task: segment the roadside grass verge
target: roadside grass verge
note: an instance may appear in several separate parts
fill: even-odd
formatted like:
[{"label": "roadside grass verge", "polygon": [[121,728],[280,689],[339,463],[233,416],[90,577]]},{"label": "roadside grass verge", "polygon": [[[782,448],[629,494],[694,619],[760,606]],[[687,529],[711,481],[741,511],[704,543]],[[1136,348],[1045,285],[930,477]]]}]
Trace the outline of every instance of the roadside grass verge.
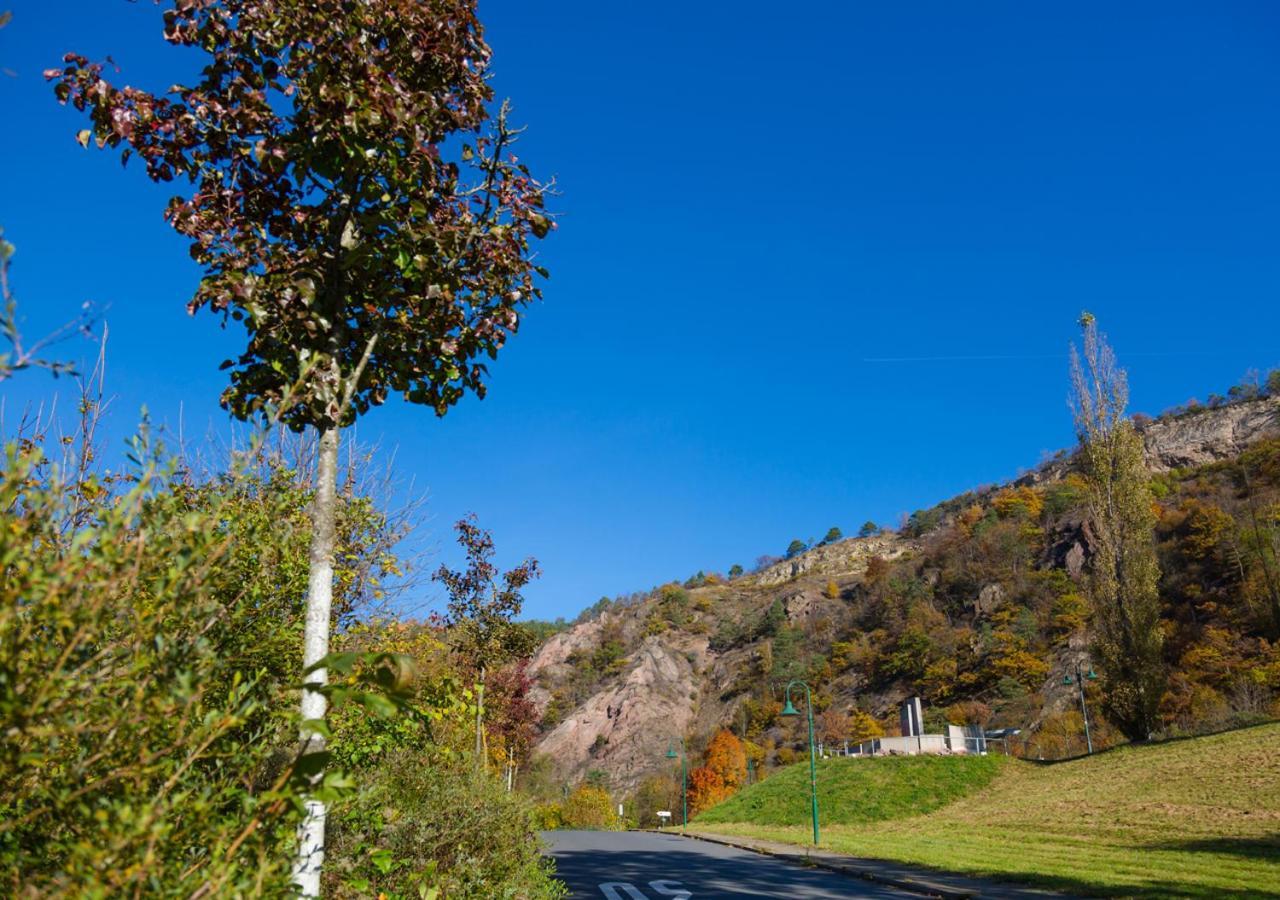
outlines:
[{"label": "roadside grass verge", "polygon": [[[949,871],[1031,883],[1082,894],[1107,896],[1216,898],[1223,897],[1280,898],[1280,724],[1273,723],[1210,736],[1142,746],[1125,746],[1087,758],[1048,765],[1008,759],[986,786],[923,815],[858,820],[837,806],[823,809],[823,846],[853,855],[914,863]],[[775,775],[773,780],[803,769],[795,787],[803,815],[749,817],[750,807],[739,803],[734,821],[726,817],[731,800],[696,819],[696,829],[804,844],[808,842],[807,763]],[[873,799],[849,795],[846,801],[832,801],[873,805]]]}]

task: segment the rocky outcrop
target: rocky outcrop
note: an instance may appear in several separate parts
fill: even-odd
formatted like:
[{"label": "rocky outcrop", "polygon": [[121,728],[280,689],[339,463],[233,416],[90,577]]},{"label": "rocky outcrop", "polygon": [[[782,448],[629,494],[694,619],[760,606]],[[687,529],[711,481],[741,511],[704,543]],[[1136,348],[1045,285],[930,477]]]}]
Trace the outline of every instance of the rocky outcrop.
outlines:
[{"label": "rocky outcrop", "polygon": [[573,653],[590,654],[599,643],[610,614],[606,613],[597,618],[576,624],[568,630],[553,635],[538,649],[530,661],[527,672],[534,681],[534,686],[530,692],[530,699],[540,714],[544,714],[551,695],[540,683],[539,675],[545,673],[556,674],[568,667],[570,658]]},{"label": "rocky outcrop", "polygon": [[989,616],[996,611],[1005,600],[1006,592],[1002,585],[998,583],[992,583],[984,586],[979,592],[971,607],[978,618]]},{"label": "rocky outcrop", "polygon": [[573,782],[595,767],[610,772],[610,787],[625,793],[635,788],[644,774],[657,768],[669,741],[686,735],[695,714],[695,696],[691,690],[706,659],[707,639],[670,632],[645,639],[618,680],[596,693],[538,741],[538,752],[549,756],[561,777]]},{"label": "rocky outcrop", "polygon": [[1235,457],[1250,444],[1263,438],[1280,436],[1280,398],[1266,398],[1149,422],[1140,427],[1148,464],[1153,471],[1162,472],[1175,468],[1199,466]]},{"label": "rocky outcrop", "polygon": [[781,584],[807,574],[820,572],[833,577],[844,576],[860,576],[865,573],[869,560],[874,557],[893,559],[917,547],[915,542],[891,532],[873,537],[847,539],[832,544],[813,548],[791,559],[781,561],[743,580],[764,587]]}]

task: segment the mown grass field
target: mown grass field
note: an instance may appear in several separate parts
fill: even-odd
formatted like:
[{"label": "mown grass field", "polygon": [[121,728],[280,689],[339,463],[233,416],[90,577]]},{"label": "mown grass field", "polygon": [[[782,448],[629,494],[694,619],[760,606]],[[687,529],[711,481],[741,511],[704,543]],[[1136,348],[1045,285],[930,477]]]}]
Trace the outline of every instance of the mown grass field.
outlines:
[{"label": "mown grass field", "polygon": [[[826,790],[830,799],[822,811],[823,846],[855,855],[917,863],[946,870],[1033,883],[1086,895],[1201,898],[1242,897],[1280,898],[1280,724],[1269,724],[1216,735],[1145,746],[1123,747],[1088,758],[1053,764],[1004,760],[985,786],[972,786],[919,815],[919,804],[904,806],[905,816],[883,815],[884,804],[862,787],[883,777],[857,778],[858,788]],[[808,763],[783,771],[697,818],[695,829],[804,843],[810,839],[807,796]],[[870,763],[911,764],[913,759],[829,761],[820,765],[822,776],[839,778],[847,767]],[[781,804],[781,794],[795,792],[799,802],[787,800],[784,817],[749,795],[767,790]],[[890,781],[881,789],[888,795],[909,795],[911,789]],[[919,770],[904,764],[898,773],[903,783],[919,779]],[[847,805],[864,805],[865,812],[849,812]]]},{"label": "mown grass field", "polygon": [[[985,786],[1012,761],[998,756],[966,757],[910,757],[862,759],[834,759],[821,762],[818,768],[818,793],[822,824],[862,824],[930,812]],[[774,826],[811,822],[808,761],[790,766],[698,816],[697,824],[743,822]]]}]

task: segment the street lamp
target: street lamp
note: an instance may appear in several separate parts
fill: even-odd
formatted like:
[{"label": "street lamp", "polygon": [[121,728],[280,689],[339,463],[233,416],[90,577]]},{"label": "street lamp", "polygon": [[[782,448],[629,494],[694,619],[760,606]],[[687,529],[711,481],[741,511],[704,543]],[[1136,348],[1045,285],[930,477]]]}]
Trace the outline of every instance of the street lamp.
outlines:
[{"label": "street lamp", "polygon": [[804,688],[806,695],[810,760],[811,788],[811,806],[814,842],[815,846],[819,844],[820,839],[819,826],[819,811],[816,790],[816,765],[814,727],[811,695],[809,687],[803,680],[793,680],[787,684],[785,691],[785,703],[781,716],[797,716],[798,712],[792,704],[791,695],[792,686],[798,685]]},{"label": "street lamp", "polygon": [[687,759],[685,753],[684,743],[682,738],[680,753],[675,752],[674,741],[670,741],[668,750],[666,754],[666,759],[673,760],[679,757],[681,761],[682,775],[682,833],[687,829],[688,819],[687,786]]},{"label": "street lamp", "polygon": [[1065,675],[1062,683],[1067,686],[1076,685],[1078,690],[1084,725],[1088,754],[1092,754],[1092,745],[1084,689],[1084,679],[1094,680],[1098,677],[1090,666],[1089,672],[1082,674],[1081,664],[1077,661],[1075,665],[1075,672],[1074,677],[1070,674]]}]

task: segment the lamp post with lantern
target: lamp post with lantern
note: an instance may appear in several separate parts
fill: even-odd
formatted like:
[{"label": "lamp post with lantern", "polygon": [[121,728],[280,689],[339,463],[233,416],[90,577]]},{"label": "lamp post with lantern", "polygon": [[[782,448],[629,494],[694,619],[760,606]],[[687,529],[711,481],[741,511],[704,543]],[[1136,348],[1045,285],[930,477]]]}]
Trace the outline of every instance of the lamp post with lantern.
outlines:
[{"label": "lamp post with lantern", "polygon": [[811,806],[814,846],[818,845],[820,840],[819,825],[819,811],[816,790],[816,764],[814,726],[812,700],[809,686],[803,680],[793,680],[787,684],[785,691],[785,705],[780,714],[785,717],[799,715],[792,702],[791,697],[792,687],[798,685],[804,688],[806,696],[810,761],[810,768]]},{"label": "lamp post with lantern", "polygon": [[682,832],[687,829],[688,819],[687,786],[687,761],[683,739],[682,740],[679,754],[675,750],[674,741],[670,741],[668,750],[665,755],[668,760],[675,760],[678,756],[681,760],[682,776]]}]

